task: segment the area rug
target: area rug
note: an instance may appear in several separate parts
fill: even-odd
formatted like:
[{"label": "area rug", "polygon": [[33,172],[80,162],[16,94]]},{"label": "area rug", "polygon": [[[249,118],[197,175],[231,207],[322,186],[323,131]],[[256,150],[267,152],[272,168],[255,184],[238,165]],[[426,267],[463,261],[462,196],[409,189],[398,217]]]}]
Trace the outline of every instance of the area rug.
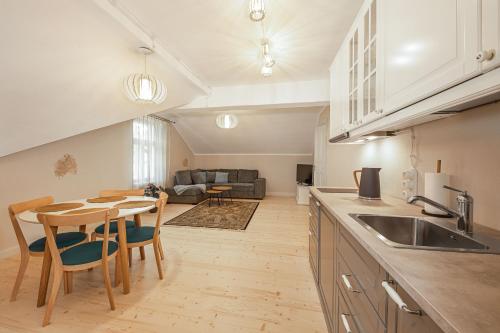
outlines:
[{"label": "area rug", "polygon": [[191,209],[163,224],[168,225],[211,228],[239,230],[245,230],[259,204],[258,202],[242,201],[236,201],[225,203],[220,206],[212,204],[210,208],[207,200],[200,203]]}]

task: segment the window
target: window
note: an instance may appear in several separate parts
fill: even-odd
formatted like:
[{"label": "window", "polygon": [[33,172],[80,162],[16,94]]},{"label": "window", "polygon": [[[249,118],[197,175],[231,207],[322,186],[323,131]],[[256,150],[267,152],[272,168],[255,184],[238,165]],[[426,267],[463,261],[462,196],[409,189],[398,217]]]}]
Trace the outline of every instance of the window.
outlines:
[{"label": "window", "polygon": [[143,187],[148,184],[152,183],[158,186],[165,186],[167,171],[167,133],[168,129],[167,122],[159,118],[151,116],[145,116],[133,120],[133,183],[134,187],[139,188]]}]

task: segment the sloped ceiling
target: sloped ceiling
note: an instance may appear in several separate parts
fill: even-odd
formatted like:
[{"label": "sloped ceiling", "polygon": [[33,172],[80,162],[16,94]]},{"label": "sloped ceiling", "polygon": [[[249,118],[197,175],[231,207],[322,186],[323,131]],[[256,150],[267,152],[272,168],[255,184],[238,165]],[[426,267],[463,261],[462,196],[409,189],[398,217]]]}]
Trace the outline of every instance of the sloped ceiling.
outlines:
[{"label": "sloped ceiling", "polygon": [[328,78],[328,69],[355,16],[363,1],[359,0],[267,0],[267,17],[263,20],[265,36],[270,39],[271,51],[277,61],[272,78],[263,78],[260,74],[261,56],[259,47],[263,29],[261,24],[249,20],[248,9],[249,0],[193,0],[171,1],[145,0],[118,0],[126,7],[142,22],[146,22],[157,38],[207,82],[210,86],[223,86],[237,84],[256,84],[267,82],[300,81],[324,79]]},{"label": "sloped ceiling", "polygon": [[128,101],[123,93],[122,84],[124,78],[131,73],[142,71],[143,59],[136,52],[136,48],[142,44],[92,1],[72,0],[16,0],[12,1],[0,1],[0,43],[2,47],[0,54],[0,72],[2,76],[0,83],[0,157],[8,154],[137,117],[144,114],[156,112],[187,103],[201,93],[186,79],[153,55],[150,60],[150,71],[165,82],[169,91],[167,101],[161,105],[140,105]]},{"label": "sloped ceiling", "polygon": [[220,113],[212,111],[185,113],[176,117],[170,117],[176,120],[175,127],[188,145],[195,154],[312,154],[314,143],[314,130],[322,107],[311,107],[307,108],[243,110],[231,111],[229,113],[236,115],[239,122],[237,127],[233,129],[223,129],[216,127],[215,116]]}]

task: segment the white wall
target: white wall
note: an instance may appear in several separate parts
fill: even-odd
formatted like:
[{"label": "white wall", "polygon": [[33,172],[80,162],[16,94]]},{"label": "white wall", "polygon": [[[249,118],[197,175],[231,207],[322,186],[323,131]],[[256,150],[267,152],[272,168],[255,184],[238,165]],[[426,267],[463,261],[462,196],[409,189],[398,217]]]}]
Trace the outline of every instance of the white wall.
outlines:
[{"label": "white wall", "polygon": [[[423,174],[435,170],[436,160],[441,159],[443,164],[443,172],[451,175],[451,185],[458,188],[468,190],[475,200],[475,222],[500,230],[500,211],[497,207],[499,198],[498,191],[500,187],[500,102],[477,108],[449,118],[417,126],[414,128],[416,139],[417,168],[419,172],[419,193],[424,194]],[[411,136],[408,130],[398,136],[362,145],[329,144],[328,153],[328,185],[333,186],[354,186],[351,170],[363,167],[381,167],[381,185],[383,193],[401,197],[401,173],[410,167]]]},{"label": "white wall", "polygon": [[253,155],[195,155],[195,168],[207,168],[205,169],[220,168],[255,169],[259,170],[259,177],[266,178],[266,195],[279,195],[294,196],[296,191],[296,164],[313,164],[313,159],[312,155]]}]

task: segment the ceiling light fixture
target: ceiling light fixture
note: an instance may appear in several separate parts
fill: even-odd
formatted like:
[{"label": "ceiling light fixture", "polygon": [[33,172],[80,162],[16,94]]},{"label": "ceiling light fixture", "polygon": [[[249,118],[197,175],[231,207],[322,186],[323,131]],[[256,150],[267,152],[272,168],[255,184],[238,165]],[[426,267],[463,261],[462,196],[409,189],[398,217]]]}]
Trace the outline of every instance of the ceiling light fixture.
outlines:
[{"label": "ceiling light fixture", "polygon": [[265,77],[270,77],[272,75],[273,71],[272,67],[269,67],[265,65],[263,65],[261,69],[261,74]]},{"label": "ceiling light fixture", "polygon": [[129,99],[135,102],[144,103],[150,103],[161,104],[166,98],[167,94],[167,90],[162,81],[147,73],[147,56],[153,53],[153,49],[146,47],[139,47],[139,52],[144,55],[144,73],[137,73],[129,75],[124,81],[124,88]]},{"label": "ceiling light fixture", "polygon": [[270,53],[270,48],[268,39],[262,39],[261,43],[262,47],[262,52],[264,65],[267,67],[271,67],[275,65],[276,62]]},{"label": "ceiling light fixture", "polygon": [[216,117],[216,123],[218,127],[224,129],[228,129],[235,128],[238,124],[238,120],[236,116],[231,114],[221,114]]},{"label": "ceiling light fixture", "polygon": [[265,0],[250,0],[249,7],[249,15],[251,20],[256,22],[261,21],[264,19],[265,15]]}]

